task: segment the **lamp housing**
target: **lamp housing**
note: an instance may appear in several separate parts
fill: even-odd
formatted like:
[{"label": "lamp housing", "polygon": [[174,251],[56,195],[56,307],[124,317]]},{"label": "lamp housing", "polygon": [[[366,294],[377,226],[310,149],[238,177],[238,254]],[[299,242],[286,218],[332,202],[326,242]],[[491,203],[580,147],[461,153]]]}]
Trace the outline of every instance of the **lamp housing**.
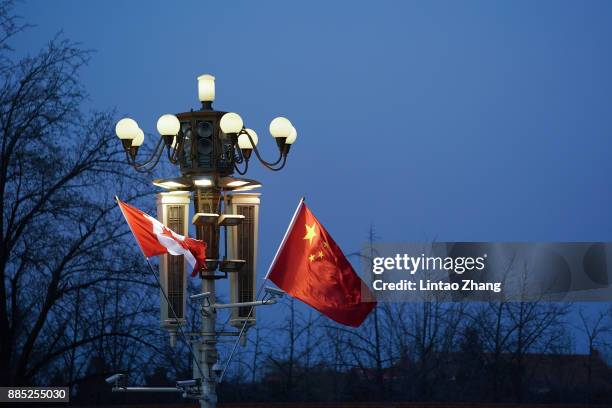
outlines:
[{"label": "lamp housing", "polygon": [[226,112],[210,110],[201,110],[180,113],[176,115],[180,123],[180,137],[182,145],[178,155],[178,162],[182,175],[215,175],[224,176],[232,174],[234,170],[234,142],[233,137],[222,130],[221,122]]},{"label": "lamp housing", "polygon": [[[246,261],[239,274],[230,274],[230,298],[232,303],[251,302],[256,300],[256,279],[257,273],[256,269],[258,248],[258,232],[260,197],[260,193],[233,193],[228,196],[230,213],[244,215],[244,220],[239,224],[227,229],[228,236],[229,254],[230,259],[240,259]],[[239,329],[244,324],[251,326],[256,323],[256,312],[249,307],[233,307],[230,323]]]},{"label": "lamp housing", "polygon": [[[182,326],[186,324],[185,315],[186,309],[187,279],[184,256],[165,254],[160,257],[159,267],[161,288],[167,296],[160,296],[161,309],[161,325],[172,334],[176,332],[178,326]],[[188,191],[183,192],[166,192],[157,194],[157,219],[168,228],[183,236],[188,233],[189,221],[189,207],[191,195]]]}]

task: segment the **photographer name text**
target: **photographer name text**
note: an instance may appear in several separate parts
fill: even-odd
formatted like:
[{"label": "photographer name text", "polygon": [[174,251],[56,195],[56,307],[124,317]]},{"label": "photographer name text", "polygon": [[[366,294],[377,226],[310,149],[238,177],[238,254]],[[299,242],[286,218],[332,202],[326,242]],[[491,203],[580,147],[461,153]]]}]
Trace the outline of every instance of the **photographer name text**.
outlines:
[{"label": "photographer name text", "polygon": [[[487,254],[477,257],[453,257],[427,256],[423,253],[419,256],[413,256],[406,254],[397,254],[391,257],[377,257],[372,259],[372,272],[377,278],[389,271],[403,271],[412,276],[419,272],[443,272],[461,275],[467,272],[479,272],[485,270]],[[388,282],[383,279],[373,279],[371,288],[377,291],[411,291],[434,292],[465,291],[488,291],[498,293],[502,290],[502,282],[482,282],[467,278],[460,281],[451,281],[428,279],[420,279],[416,280],[402,279],[398,281]]]}]

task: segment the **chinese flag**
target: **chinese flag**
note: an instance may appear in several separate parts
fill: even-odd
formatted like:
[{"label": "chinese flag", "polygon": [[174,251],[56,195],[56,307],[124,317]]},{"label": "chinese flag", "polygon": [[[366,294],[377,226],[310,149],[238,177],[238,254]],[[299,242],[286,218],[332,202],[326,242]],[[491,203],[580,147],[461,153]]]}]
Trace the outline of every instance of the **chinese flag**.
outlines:
[{"label": "chinese flag", "polygon": [[279,287],[292,296],[308,304],[336,322],[358,328],[376,305],[372,294],[355,272],[341,250],[302,200],[273,262],[267,277]]}]

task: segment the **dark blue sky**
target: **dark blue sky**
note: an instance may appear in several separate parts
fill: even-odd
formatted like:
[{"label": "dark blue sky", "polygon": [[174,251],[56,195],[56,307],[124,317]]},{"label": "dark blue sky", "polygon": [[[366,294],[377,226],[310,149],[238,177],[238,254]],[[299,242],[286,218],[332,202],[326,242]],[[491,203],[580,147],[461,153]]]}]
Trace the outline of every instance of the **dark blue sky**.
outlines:
[{"label": "dark blue sky", "polygon": [[59,30],[97,52],[82,77],[96,109],[113,108],[136,119],[146,132],[154,132],[158,115],[198,108],[196,77],[205,72],[217,76],[217,109],[236,111],[259,133],[260,146],[269,158],[277,153],[266,126],[275,115],[290,117],[299,134],[286,170],[277,174],[258,168],[249,175],[263,182],[260,258],[262,270],[267,266],[301,194],[346,253],[358,249],[371,222],[384,241],[467,240],[492,241],[575,241],[612,239],[612,189],[610,185],[612,134],[612,1],[419,2],[287,1],[246,2],[62,1],[28,1],[17,10],[37,27],[20,36],[15,48],[34,50]]}]

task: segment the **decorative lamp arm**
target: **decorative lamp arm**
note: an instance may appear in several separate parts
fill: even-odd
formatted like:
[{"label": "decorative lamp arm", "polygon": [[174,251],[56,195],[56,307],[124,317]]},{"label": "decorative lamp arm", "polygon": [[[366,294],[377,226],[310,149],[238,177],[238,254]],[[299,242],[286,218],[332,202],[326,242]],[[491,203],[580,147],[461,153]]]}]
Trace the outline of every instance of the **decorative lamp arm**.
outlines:
[{"label": "decorative lamp arm", "polygon": [[[282,169],[286,163],[286,155],[281,151],[278,159],[274,162],[269,162],[263,159],[253,139],[249,133],[243,128],[237,135],[246,134],[253,149],[259,161],[267,168],[273,171],[277,171]],[[274,167],[280,163],[281,163],[279,167]],[[239,148],[238,146],[238,150],[242,150]]]}]

